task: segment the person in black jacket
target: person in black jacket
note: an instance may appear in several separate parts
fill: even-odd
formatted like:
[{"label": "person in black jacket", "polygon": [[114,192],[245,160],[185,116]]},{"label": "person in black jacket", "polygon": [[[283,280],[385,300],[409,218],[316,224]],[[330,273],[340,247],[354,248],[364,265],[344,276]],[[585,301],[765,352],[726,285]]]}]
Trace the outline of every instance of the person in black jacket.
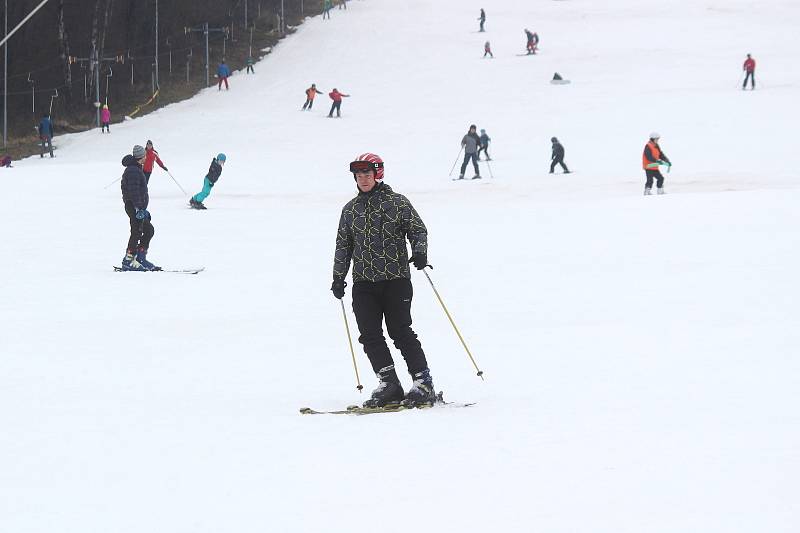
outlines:
[{"label": "person in black jacket", "polygon": [[565,153],[565,149],[555,136],[551,138],[552,147],[551,164],[549,173],[554,173],[555,165],[560,164],[565,174],[570,172],[569,170],[563,161]]},{"label": "person in black jacket", "polygon": [[202,202],[210,194],[211,190],[221,175],[222,170],[226,160],[226,155],[223,153],[219,153],[211,163],[207,174],[204,179],[204,186],[200,193],[193,196],[190,200],[190,205],[192,208],[202,210],[207,209]]},{"label": "person in black jacket", "polygon": [[[379,382],[370,399],[364,403],[364,407],[376,407],[403,402],[412,406],[435,403],[436,396],[426,357],[416,333],[412,330],[411,305],[413,294],[409,264],[420,270],[427,266],[427,230],[419,215],[406,197],[393,191],[388,185],[382,182],[384,172],[382,159],[375,154],[366,153],[357,157],[350,165],[359,193],[342,208],[337,234],[331,291],[337,299],[342,299],[346,285],[345,278],[352,262],[352,293],[353,309],[360,333],[359,341],[363,346]],[[388,333],[405,360],[414,383],[405,396],[394,366],[394,362],[384,337],[382,325],[385,318]],[[413,256],[408,258],[406,239],[410,242]]]},{"label": "person in black jacket", "polygon": [[125,169],[121,181],[121,189],[125,211],[129,218],[130,226],[130,233],[125,256],[122,261],[122,270],[138,271],[159,270],[161,269],[148,261],[146,257],[150,242],[154,234],[154,228],[151,222],[151,216],[147,209],[149,201],[149,197],[146,179],[142,169],[142,165],[146,156],[145,150],[140,144],[133,147],[132,154],[125,155],[121,161]]}]

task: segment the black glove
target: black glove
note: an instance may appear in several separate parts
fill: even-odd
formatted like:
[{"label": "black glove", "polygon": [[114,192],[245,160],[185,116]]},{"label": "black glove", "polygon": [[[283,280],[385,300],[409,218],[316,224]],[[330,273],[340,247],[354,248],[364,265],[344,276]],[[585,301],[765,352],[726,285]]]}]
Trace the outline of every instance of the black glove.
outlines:
[{"label": "black glove", "polygon": [[338,299],[342,299],[344,295],[347,283],[342,279],[335,278],[332,283],[331,290],[334,296]]},{"label": "black glove", "polygon": [[427,258],[426,254],[422,253],[418,253],[413,255],[409,261],[409,263],[413,263],[414,267],[419,270],[424,269],[427,265]]},{"label": "black glove", "polygon": [[168,168],[167,167],[163,167],[163,170],[168,172]]}]

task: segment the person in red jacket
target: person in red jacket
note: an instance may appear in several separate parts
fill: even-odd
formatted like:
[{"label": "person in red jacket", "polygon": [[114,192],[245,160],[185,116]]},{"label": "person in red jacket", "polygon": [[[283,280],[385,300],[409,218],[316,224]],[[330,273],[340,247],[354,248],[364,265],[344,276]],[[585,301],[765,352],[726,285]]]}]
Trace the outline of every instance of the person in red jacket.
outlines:
[{"label": "person in red jacket", "polygon": [[145,148],[146,154],[142,169],[148,183],[154,167],[154,163],[157,162],[160,167],[165,171],[169,171],[158,156],[158,152],[154,150],[153,144],[151,140],[148,140]]},{"label": "person in red jacket", "polygon": [[643,168],[646,173],[646,183],[644,191],[644,195],[652,195],[651,191],[654,178],[656,179],[657,189],[657,194],[665,194],[663,186],[664,182],[664,178],[659,169],[659,165],[665,165],[671,167],[671,163],[659,146],[660,135],[654,131],[650,136],[649,140],[644,148],[642,159]]},{"label": "person in red jacket", "polygon": [[754,90],[755,82],[754,74],[756,63],[754,59],[752,59],[751,55],[747,53],[747,58],[743,64],[743,69],[746,73],[742,87],[742,90],[745,90],[747,84],[748,78],[751,82],[751,90]]},{"label": "person in red jacket", "polygon": [[343,97],[348,97],[351,95],[341,93],[335,88],[329,93],[329,97],[333,100],[332,106],[329,113],[328,118],[332,118],[334,110],[336,110],[337,118],[340,118],[340,108]]}]

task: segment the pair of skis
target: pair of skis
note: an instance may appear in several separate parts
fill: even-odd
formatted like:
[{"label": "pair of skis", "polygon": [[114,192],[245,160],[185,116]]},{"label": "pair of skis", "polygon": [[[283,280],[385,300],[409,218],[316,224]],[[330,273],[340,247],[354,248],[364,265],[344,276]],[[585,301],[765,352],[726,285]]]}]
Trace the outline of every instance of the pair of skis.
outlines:
[{"label": "pair of skis", "polygon": [[437,399],[433,404],[413,405],[406,405],[401,403],[391,404],[380,407],[365,407],[354,405],[348,406],[344,410],[318,411],[308,407],[304,407],[299,410],[300,413],[305,415],[309,414],[314,415],[326,414],[347,415],[363,415],[398,412],[408,410],[454,408],[461,408],[473,406],[475,403],[469,403],[447,402],[443,400],[443,393],[441,392],[437,395]]},{"label": "pair of skis", "polygon": [[114,272],[159,272],[181,274],[197,274],[204,271],[204,267],[187,269],[161,269],[149,271],[129,270],[124,270],[118,266],[114,266]]}]

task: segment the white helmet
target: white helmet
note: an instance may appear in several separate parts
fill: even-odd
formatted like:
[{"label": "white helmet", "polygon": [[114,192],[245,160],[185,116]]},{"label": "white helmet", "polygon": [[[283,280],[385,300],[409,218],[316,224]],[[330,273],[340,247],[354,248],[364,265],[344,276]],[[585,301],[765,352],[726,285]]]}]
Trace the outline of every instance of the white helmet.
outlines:
[{"label": "white helmet", "polygon": [[657,132],[652,132],[649,137],[651,139],[660,139],[660,134]]}]

